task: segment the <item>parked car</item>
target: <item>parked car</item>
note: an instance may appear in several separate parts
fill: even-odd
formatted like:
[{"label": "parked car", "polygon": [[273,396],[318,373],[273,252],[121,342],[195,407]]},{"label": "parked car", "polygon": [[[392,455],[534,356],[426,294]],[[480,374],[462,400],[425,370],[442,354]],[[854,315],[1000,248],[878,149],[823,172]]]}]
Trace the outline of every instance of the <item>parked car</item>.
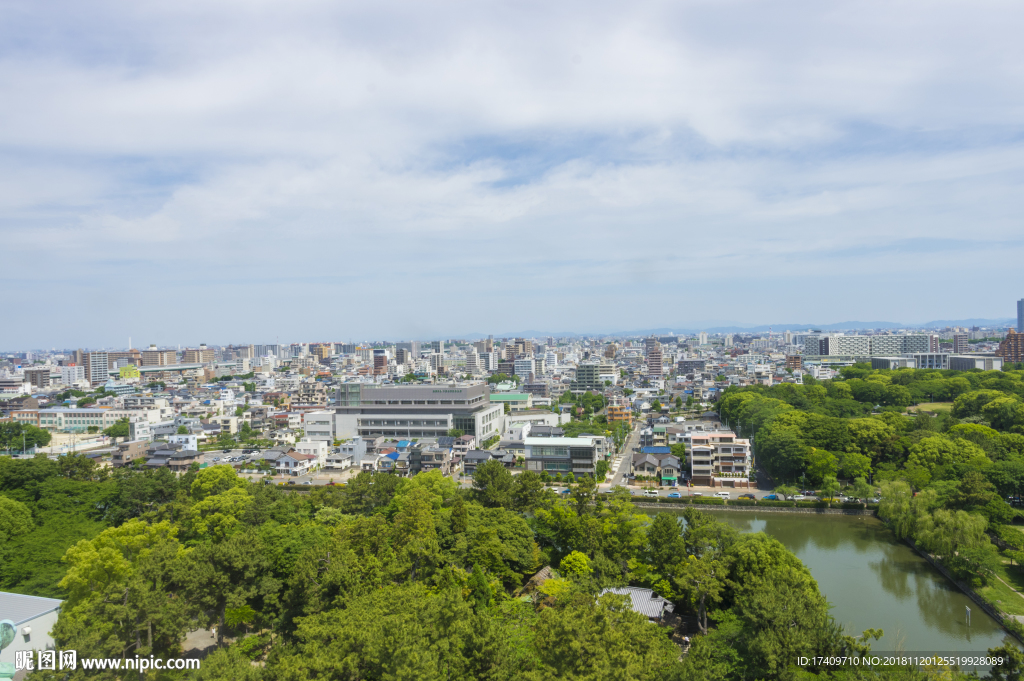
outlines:
[{"label": "parked car", "polygon": [[725,491],[721,491],[723,492],[717,492],[714,496],[718,498],[726,499],[726,500],[730,499],[730,493]]},{"label": "parked car", "polygon": [[743,494],[739,495],[738,499],[745,499],[756,500],[756,499],[755,495],[748,493]]},{"label": "parked car", "polygon": [[672,492],[667,495],[667,498],[681,498],[681,494],[678,492]]},{"label": "parked car", "polygon": [[803,494],[797,494],[792,497],[792,500],[797,501],[801,501],[808,500],[808,497]]},{"label": "parked car", "polygon": [[770,501],[780,500],[778,495],[774,494],[770,494],[763,497],[762,496],[762,500],[772,500]]},{"label": "parked car", "polygon": [[225,453],[230,453],[231,451],[231,449],[229,448],[227,449],[222,450],[224,454]]}]

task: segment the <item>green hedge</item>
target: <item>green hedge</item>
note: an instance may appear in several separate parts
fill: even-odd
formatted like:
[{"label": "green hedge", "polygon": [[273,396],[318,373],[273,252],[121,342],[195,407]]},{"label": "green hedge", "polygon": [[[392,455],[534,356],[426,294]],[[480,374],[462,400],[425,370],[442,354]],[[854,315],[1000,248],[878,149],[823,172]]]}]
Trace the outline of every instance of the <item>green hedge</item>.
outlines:
[{"label": "green hedge", "polygon": [[797,507],[802,508],[829,508],[829,503],[825,501],[799,501],[795,502]]},{"label": "green hedge", "polygon": [[865,504],[858,502],[844,502],[839,504],[835,504],[833,507],[844,509],[863,509]]},{"label": "green hedge", "polygon": [[755,506],[757,503],[757,501],[749,499],[737,499],[733,500],[729,500],[728,505],[733,506]]},{"label": "green hedge", "polygon": [[870,510],[877,511],[879,507],[879,504],[875,503],[868,503],[865,505],[867,510]]},{"label": "green hedge", "polygon": [[686,497],[674,498],[663,497],[658,499],[658,503],[677,504],[687,504],[691,503],[690,497]]},{"label": "green hedge", "polygon": [[692,504],[709,505],[725,505],[725,500],[720,498],[714,497],[701,497],[697,498],[693,498]]},{"label": "green hedge", "polygon": [[793,501],[773,500],[759,500],[757,503],[758,506],[771,507],[794,507],[797,503]]}]

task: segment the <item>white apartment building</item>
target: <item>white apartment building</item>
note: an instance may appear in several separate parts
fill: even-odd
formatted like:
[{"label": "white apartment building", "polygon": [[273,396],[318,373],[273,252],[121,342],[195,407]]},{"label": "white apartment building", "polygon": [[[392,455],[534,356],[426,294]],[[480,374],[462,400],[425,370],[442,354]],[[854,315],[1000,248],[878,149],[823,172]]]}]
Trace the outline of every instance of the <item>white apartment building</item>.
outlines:
[{"label": "white apartment building", "polygon": [[327,442],[316,440],[312,440],[308,438],[304,438],[294,445],[294,449],[300,454],[313,456],[314,460],[311,466],[321,468],[325,466],[330,448]]},{"label": "white apartment building", "polygon": [[695,485],[720,485],[724,483],[732,483],[736,486],[744,486],[751,470],[751,449],[749,440],[738,438],[733,431],[714,431],[712,432],[693,432],[690,436],[691,445],[689,454],[692,480]]},{"label": "white apartment building", "polygon": [[307,412],[303,417],[303,426],[307,439],[314,441],[321,441],[325,443],[331,443],[336,439],[341,439],[336,436],[335,429],[335,412],[326,410],[320,410]]}]

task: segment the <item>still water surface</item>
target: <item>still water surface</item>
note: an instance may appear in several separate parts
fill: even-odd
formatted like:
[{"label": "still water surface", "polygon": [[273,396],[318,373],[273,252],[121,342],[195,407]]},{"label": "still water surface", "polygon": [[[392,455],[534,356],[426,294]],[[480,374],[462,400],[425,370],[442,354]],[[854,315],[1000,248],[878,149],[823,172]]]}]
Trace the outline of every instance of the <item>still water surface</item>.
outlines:
[{"label": "still water surface", "polygon": [[[1002,628],[954,585],[908,546],[897,540],[881,521],[871,516],[855,516],[723,511],[709,511],[715,517],[742,532],[764,532],[778,540],[797,555],[810,570],[824,595],[833,606],[832,615],[852,634],[859,634],[867,628],[882,628],[886,635],[872,645],[872,652],[982,652],[1011,639]],[[971,626],[966,625],[966,607],[971,607]]]}]

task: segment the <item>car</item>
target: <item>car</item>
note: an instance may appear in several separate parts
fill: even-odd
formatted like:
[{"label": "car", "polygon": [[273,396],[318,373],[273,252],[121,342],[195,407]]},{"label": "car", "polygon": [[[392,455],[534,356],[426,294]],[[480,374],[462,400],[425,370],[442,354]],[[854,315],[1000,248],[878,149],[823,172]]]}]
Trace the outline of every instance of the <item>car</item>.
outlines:
[{"label": "car", "polygon": [[762,500],[768,500],[772,501],[779,500],[779,495],[774,494],[770,494],[762,497]]},{"label": "car", "polygon": [[798,494],[791,497],[791,499],[795,501],[801,501],[808,500],[808,497],[803,494]]},{"label": "car", "polygon": [[568,494],[570,493],[570,489],[568,488],[557,491],[560,494]]},{"label": "car", "polygon": [[667,498],[681,498],[681,494],[678,492],[672,492],[667,495]]},{"label": "car", "polygon": [[225,453],[230,453],[231,451],[230,447],[229,449],[226,449],[222,450],[224,454]]},{"label": "car", "polygon": [[815,490],[801,490],[800,493],[804,495],[809,497],[817,495]]},{"label": "car", "polygon": [[643,496],[650,497],[655,497],[659,496],[658,491],[653,489],[643,490]]},{"label": "car", "polygon": [[756,500],[756,498],[753,494],[747,493],[739,495],[738,499],[745,499]]},{"label": "car", "polygon": [[314,484],[312,482],[307,480],[302,483],[304,485],[310,485]]},{"label": "car", "polygon": [[701,497],[703,496],[701,492],[694,492],[689,496],[696,497]]},{"label": "car", "polygon": [[614,493],[614,490],[610,488],[609,489],[601,490],[600,493],[603,494],[610,494]]},{"label": "car", "polygon": [[717,492],[714,496],[718,498],[726,499],[730,499],[730,493],[726,491],[721,491],[723,492]]}]

